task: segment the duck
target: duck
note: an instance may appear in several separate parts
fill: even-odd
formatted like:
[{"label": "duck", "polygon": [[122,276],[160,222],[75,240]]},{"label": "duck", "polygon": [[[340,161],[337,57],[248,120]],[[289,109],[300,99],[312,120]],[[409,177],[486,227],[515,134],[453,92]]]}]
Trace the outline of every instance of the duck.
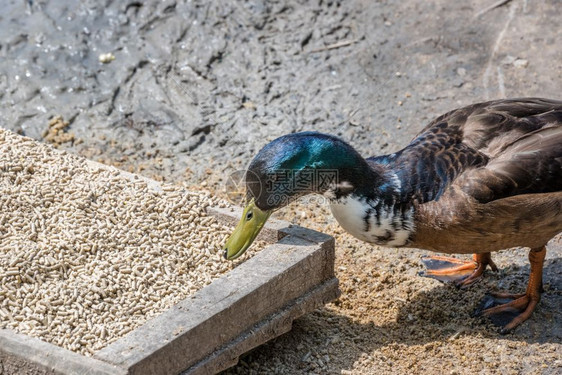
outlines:
[{"label": "duck", "polygon": [[434,119],[403,149],[389,154],[364,158],[348,143],[336,136],[310,131],[283,135],[264,146],[250,162],[245,175],[247,202],[240,221],[226,242],[223,250],[225,259],[236,259],[248,249],[272,213],[307,194],[321,194],[327,197],[332,214],[343,229],[358,239],[381,246],[424,249],[443,254],[473,254],[471,261],[445,255],[427,256],[421,259],[427,268],[422,275],[454,283],[462,289],[480,280],[487,267],[498,270],[491,257],[492,252],[513,248],[529,249],[530,275],[525,293],[489,293],[477,312],[498,325],[501,333],[511,332],[531,316],[541,298],[543,270],[547,242],[562,231],[562,101],[539,98],[517,98],[481,102],[453,110]]}]

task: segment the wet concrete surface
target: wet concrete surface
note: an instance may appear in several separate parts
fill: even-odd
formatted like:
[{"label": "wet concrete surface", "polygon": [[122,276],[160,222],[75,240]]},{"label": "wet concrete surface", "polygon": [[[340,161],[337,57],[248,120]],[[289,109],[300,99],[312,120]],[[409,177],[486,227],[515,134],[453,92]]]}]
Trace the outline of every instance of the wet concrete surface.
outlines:
[{"label": "wet concrete surface", "polygon": [[[193,186],[206,185],[218,192],[228,173],[245,167],[263,144],[285,133],[312,129],[339,135],[367,156],[391,152],[402,147],[433,117],[459,106],[494,98],[532,96],[561,98],[562,50],[560,43],[560,1],[531,2],[526,0],[503,1],[485,0],[454,2],[443,0],[421,1],[258,1],[172,1],[67,1],[5,0],[0,15],[0,126],[42,140],[50,118],[61,114],[74,136],[57,147],[146,175]],[[100,63],[100,55],[110,53],[116,58],[108,63]],[[554,262],[562,256],[559,246],[548,255]],[[511,262],[525,264],[523,253]],[[559,315],[555,329],[560,332]]]},{"label": "wet concrete surface", "polygon": [[[55,2],[7,0],[0,19],[0,125],[38,139],[54,114],[70,122],[70,129],[84,144],[63,146],[78,153],[101,154],[109,160],[147,159],[156,153],[163,159],[159,171],[169,179],[183,178],[186,168],[194,172],[192,181],[197,181],[211,164],[215,172],[245,166],[253,154],[268,141],[285,133],[309,129],[339,134],[366,155],[389,152],[402,146],[433,117],[460,105],[501,97],[534,96],[557,97],[560,92],[562,49],[556,44],[560,5],[555,2],[531,3],[518,0],[482,13],[493,2],[481,1],[454,3],[443,1],[418,2],[326,1],[155,1]],[[100,63],[99,55],[112,52],[116,60],[106,64]],[[112,139],[117,146],[108,149],[107,145]]]}]

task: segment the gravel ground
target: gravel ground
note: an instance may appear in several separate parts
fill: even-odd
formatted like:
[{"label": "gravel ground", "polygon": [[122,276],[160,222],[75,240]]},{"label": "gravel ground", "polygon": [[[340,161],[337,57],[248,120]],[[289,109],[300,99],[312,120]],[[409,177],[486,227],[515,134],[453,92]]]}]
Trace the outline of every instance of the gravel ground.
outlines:
[{"label": "gravel ground", "polygon": [[[228,174],[247,165],[257,150],[273,138],[292,131],[317,130],[340,135],[365,155],[391,152],[405,145],[431,118],[460,105],[502,97],[537,96],[560,98],[562,51],[557,35],[560,28],[559,3],[513,0],[492,8],[495,0],[452,2],[444,0],[390,2],[384,1],[196,1],[89,1],[77,2],[6,1],[0,21],[0,126],[52,143],[60,148],[152,177],[224,194],[223,184]],[[342,232],[323,206],[307,201],[280,212],[283,217],[337,236],[337,270],[343,294],[338,301],[296,322],[293,331],[248,355],[232,372],[279,373],[560,373],[562,369],[562,306],[561,245],[554,242],[547,254],[544,298],[532,319],[510,336],[499,336],[495,329],[469,316],[487,288],[523,290],[528,270],[525,250],[512,250],[493,255],[501,271],[487,274],[484,281],[464,292],[419,276],[421,251],[385,249],[361,243]],[[49,119],[59,114],[69,125],[49,129]],[[100,54],[111,53],[116,59],[101,64]]]}]

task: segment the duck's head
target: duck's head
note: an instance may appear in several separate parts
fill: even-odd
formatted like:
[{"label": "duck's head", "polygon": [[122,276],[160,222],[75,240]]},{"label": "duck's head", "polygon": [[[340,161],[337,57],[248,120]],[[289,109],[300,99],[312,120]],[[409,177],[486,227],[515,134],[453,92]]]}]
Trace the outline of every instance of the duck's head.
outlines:
[{"label": "duck's head", "polygon": [[355,185],[352,180],[363,174],[356,173],[357,169],[368,170],[367,163],[352,147],[337,137],[315,132],[301,132],[280,137],[268,144],[257,154],[248,167],[245,177],[247,192],[247,203],[240,221],[226,243],[224,249],[224,258],[232,260],[242,255],[250,246],[261,230],[273,211],[286,205],[304,195],[312,193],[325,193],[340,185],[347,189],[353,189]]}]

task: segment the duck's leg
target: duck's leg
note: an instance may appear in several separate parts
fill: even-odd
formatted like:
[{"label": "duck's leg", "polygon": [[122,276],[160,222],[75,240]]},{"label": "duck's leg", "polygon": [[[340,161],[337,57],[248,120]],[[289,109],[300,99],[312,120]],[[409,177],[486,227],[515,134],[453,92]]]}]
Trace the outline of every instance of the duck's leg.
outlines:
[{"label": "duck's leg", "polygon": [[423,276],[433,278],[442,281],[454,282],[459,287],[465,287],[475,282],[480,279],[489,264],[493,271],[497,271],[497,267],[491,259],[491,255],[488,251],[487,253],[473,254],[473,261],[466,261],[456,258],[441,256],[434,256],[422,257],[422,261],[426,267],[426,271],[419,274]]},{"label": "duck's leg", "polygon": [[481,306],[477,311],[477,315],[489,316],[494,324],[502,326],[501,333],[504,334],[511,331],[529,318],[540,300],[542,289],[542,280],[543,264],[547,249],[543,246],[542,248],[531,249],[529,253],[530,267],[530,273],[528,285],[525,294],[509,294],[505,293],[499,294],[492,294],[488,296],[482,301]]}]

